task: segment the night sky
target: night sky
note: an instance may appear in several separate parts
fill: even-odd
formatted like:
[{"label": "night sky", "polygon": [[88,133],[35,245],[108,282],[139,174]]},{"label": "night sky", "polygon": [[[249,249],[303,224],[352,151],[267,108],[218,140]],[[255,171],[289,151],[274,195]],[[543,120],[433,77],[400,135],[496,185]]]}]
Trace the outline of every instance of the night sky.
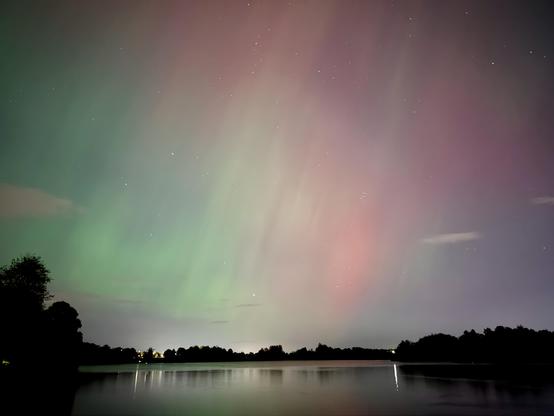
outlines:
[{"label": "night sky", "polygon": [[144,348],[214,344],[247,351],[278,342],[286,349],[315,345],[387,347],[434,332],[460,333],[464,329],[520,324],[538,329],[554,327],[554,2],[506,1],[351,2],[347,1],[228,1],[218,2],[16,2],[0,6],[0,263],[27,252],[41,255],[52,274],[51,292],[79,310],[86,341]]}]

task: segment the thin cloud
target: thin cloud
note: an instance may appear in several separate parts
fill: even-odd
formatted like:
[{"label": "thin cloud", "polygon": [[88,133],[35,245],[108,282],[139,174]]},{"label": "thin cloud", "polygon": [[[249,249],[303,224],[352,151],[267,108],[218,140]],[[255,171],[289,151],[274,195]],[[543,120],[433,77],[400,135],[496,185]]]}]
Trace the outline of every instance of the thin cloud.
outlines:
[{"label": "thin cloud", "polygon": [[8,184],[0,184],[0,218],[15,218],[38,217],[43,217],[59,215],[75,212],[80,212],[81,208],[76,205],[71,200],[57,197],[39,189],[33,188],[21,187]]},{"label": "thin cloud", "polygon": [[437,245],[444,244],[452,244],[470,241],[476,240],[481,238],[481,234],[472,230],[471,232],[450,233],[444,234],[440,234],[427,237],[421,240],[422,243],[429,244]]},{"label": "thin cloud", "polygon": [[535,205],[554,205],[554,196],[539,196],[541,197],[536,197],[531,199],[531,203]]},{"label": "thin cloud", "polygon": [[239,304],[235,305],[235,307],[240,308],[253,307],[257,307],[263,305],[259,303],[242,303],[244,304]]}]

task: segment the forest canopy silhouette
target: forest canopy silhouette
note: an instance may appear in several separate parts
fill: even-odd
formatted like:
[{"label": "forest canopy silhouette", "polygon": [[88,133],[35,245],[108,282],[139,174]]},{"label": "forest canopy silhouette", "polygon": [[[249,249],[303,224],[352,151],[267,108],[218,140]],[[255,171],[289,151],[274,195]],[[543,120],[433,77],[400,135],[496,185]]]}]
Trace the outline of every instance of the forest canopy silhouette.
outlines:
[{"label": "forest canopy silhouette", "polygon": [[425,362],[454,362],[497,363],[509,362],[530,363],[554,363],[554,332],[546,330],[537,331],[519,326],[515,328],[497,326],[494,330],[487,328],[481,334],[474,330],[466,331],[459,337],[440,333],[426,336],[416,342],[402,341],[396,349],[334,348],[320,343],[315,349],[301,348],[292,352],[285,352],[281,345],[273,345],[253,353],[238,352],[220,347],[198,346],[165,350],[163,354],[156,352],[153,347],[141,353],[134,348],[102,346],[84,341],[77,310],[63,300],[48,304],[52,297],[47,286],[51,280],[50,273],[39,256],[26,255],[12,260],[10,264],[0,268],[0,326],[1,330],[0,355],[2,366],[16,369],[55,366],[57,370],[75,371],[79,365],[164,362],[316,360],[370,359]]},{"label": "forest canopy silhouette", "polygon": [[55,302],[47,306],[47,301],[51,299],[47,286],[50,281],[50,273],[38,256],[26,255],[12,260],[10,264],[0,268],[0,326],[1,330],[0,359],[3,365],[21,369],[39,364],[43,366],[54,365],[59,369],[73,370],[77,368],[79,355],[82,343],[81,324],[76,310],[64,301]]}]

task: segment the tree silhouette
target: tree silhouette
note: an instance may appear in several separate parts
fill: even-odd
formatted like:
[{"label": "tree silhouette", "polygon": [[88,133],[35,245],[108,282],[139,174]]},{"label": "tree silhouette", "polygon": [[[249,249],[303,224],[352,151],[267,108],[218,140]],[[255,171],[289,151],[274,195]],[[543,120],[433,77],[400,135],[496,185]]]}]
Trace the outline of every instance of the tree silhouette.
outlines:
[{"label": "tree silhouette", "polygon": [[51,297],[46,286],[50,280],[49,273],[39,257],[30,255],[12,259],[11,264],[0,268],[0,326],[1,330],[0,351],[0,359],[18,367],[22,367],[32,362],[36,356],[34,349],[39,342],[43,321],[44,302]]},{"label": "tree silhouette", "polygon": [[175,361],[176,353],[174,349],[167,349],[163,354],[164,361],[168,362],[172,362]]},{"label": "tree silhouette", "polygon": [[272,361],[285,359],[286,355],[281,345],[273,345],[268,348],[263,348],[258,351],[257,355],[258,359],[263,360]]},{"label": "tree silhouette", "polygon": [[79,320],[77,311],[66,302],[60,301],[52,304],[45,312],[45,320],[44,331],[46,347],[49,359],[54,362],[57,366],[62,365],[72,368],[76,368],[78,364],[80,350],[82,342],[82,334],[79,330],[81,327],[81,321]]},{"label": "tree silhouette", "polygon": [[537,331],[519,326],[515,328],[498,326],[493,330],[486,327],[481,335],[474,330],[466,331],[459,337],[443,334],[435,334],[424,337],[416,342],[402,341],[396,349],[396,358],[401,361],[433,361],[483,363],[554,363],[554,332],[546,330]]},{"label": "tree silhouette", "polygon": [[51,297],[46,286],[50,281],[49,271],[44,265],[40,257],[32,255],[26,255],[12,260],[9,266],[4,266],[0,268],[0,289],[3,295],[8,295],[15,296],[18,302],[23,302],[25,307],[29,308],[42,310],[45,301]]},{"label": "tree silhouette", "polygon": [[78,331],[81,326],[77,311],[65,302],[55,302],[45,311],[45,302],[51,298],[47,286],[51,279],[48,271],[39,256],[27,255],[13,259],[9,265],[0,267],[0,360],[17,369],[32,368],[38,364],[42,366],[54,365],[61,370],[76,370],[82,342],[82,334]]},{"label": "tree silhouette", "polygon": [[154,361],[154,348],[150,347],[146,352],[144,352],[142,359],[142,361],[146,363],[150,363]]}]

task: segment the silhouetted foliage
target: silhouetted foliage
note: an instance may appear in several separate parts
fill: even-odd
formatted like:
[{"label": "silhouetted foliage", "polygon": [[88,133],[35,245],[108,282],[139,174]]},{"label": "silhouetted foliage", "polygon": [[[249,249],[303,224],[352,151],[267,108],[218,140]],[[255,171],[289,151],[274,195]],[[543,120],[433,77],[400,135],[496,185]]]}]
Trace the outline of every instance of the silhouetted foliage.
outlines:
[{"label": "silhouetted foliage", "polygon": [[522,363],[554,363],[554,332],[545,330],[537,331],[520,326],[513,328],[498,326],[493,330],[486,328],[481,335],[474,330],[466,331],[458,338],[450,335],[440,334],[430,335],[422,338],[416,342],[403,341],[397,346],[395,358],[401,361],[414,361],[495,363],[515,362]]},{"label": "silhouetted foliage", "polygon": [[142,361],[146,363],[150,363],[154,361],[154,349],[151,347],[143,354]]},{"label": "silhouetted foliage", "polygon": [[174,349],[167,349],[163,354],[164,361],[170,362],[174,362],[175,361],[176,353]]},{"label": "silhouetted foliage", "polygon": [[287,355],[283,350],[282,345],[273,345],[268,348],[263,348],[258,351],[256,355],[258,359],[266,361],[276,361],[285,359]]},{"label": "silhouetted foliage", "polygon": [[[45,301],[51,297],[46,286],[50,281],[49,272],[43,264],[40,257],[31,255],[26,255],[21,257],[13,259],[9,266],[4,266],[0,268],[0,287],[3,295],[11,295],[19,302],[23,303],[26,308],[34,310],[42,310]],[[4,297],[3,301],[9,300]]]},{"label": "silhouetted foliage", "polygon": [[135,363],[139,362],[139,356],[137,351],[133,348],[124,348],[118,347],[112,348],[107,345],[102,346],[92,343],[84,342],[81,347],[79,363],[84,365],[105,364],[114,364]]},{"label": "silhouetted foliage", "polygon": [[77,311],[66,302],[60,301],[52,304],[45,312],[45,317],[46,321],[44,326],[45,346],[46,357],[50,360],[55,362],[58,366],[62,364],[69,368],[77,369],[82,341],[82,334],[79,330],[81,327],[81,321],[79,320]]},{"label": "silhouetted foliage", "polygon": [[82,336],[78,329],[82,326],[77,313],[67,302],[56,302],[45,310],[45,302],[51,297],[46,286],[50,281],[49,273],[39,257],[27,255],[15,259],[7,266],[0,268],[0,359],[2,363],[16,369],[21,369],[39,364],[42,366],[54,364],[60,369],[76,369]]},{"label": "silhouetted foliage", "polygon": [[246,361],[270,361],[293,360],[340,360],[351,359],[355,360],[368,359],[380,359],[385,360],[393,358],[392,351],[383,349],[347,348],[332,348],[320,343],[315,350],[304,348],[288,353],[284,351],[281,345],[274,345],[266,348],[262,348],[256,353],[235,352],[231,349],[226,349],[215,346],[192,346],[188,348],[180,347],[176,349],[166,349],[162,356],[157,357],[152,347],[141,354],[133,350],[133,354],[123,355],[124,350],[106,346],[102,347],[94,344],[84,343],[81,363],[88,364],[135,363],[141,362],[145,363],[160,362],[223,362]]},{"label": "silhouetted foliage", "polygon": [[24,366],[31,361],[35,361],[36,348],[41,338],[40,334],[42,326],[44,302],[49,296],[47,285],[50,280],[49,273],[38,257],[28,255],[12,260],[9,266],[5,266],[0,269],[0,326],[2,333],[0,344],[0,359],[18,367]]}]

